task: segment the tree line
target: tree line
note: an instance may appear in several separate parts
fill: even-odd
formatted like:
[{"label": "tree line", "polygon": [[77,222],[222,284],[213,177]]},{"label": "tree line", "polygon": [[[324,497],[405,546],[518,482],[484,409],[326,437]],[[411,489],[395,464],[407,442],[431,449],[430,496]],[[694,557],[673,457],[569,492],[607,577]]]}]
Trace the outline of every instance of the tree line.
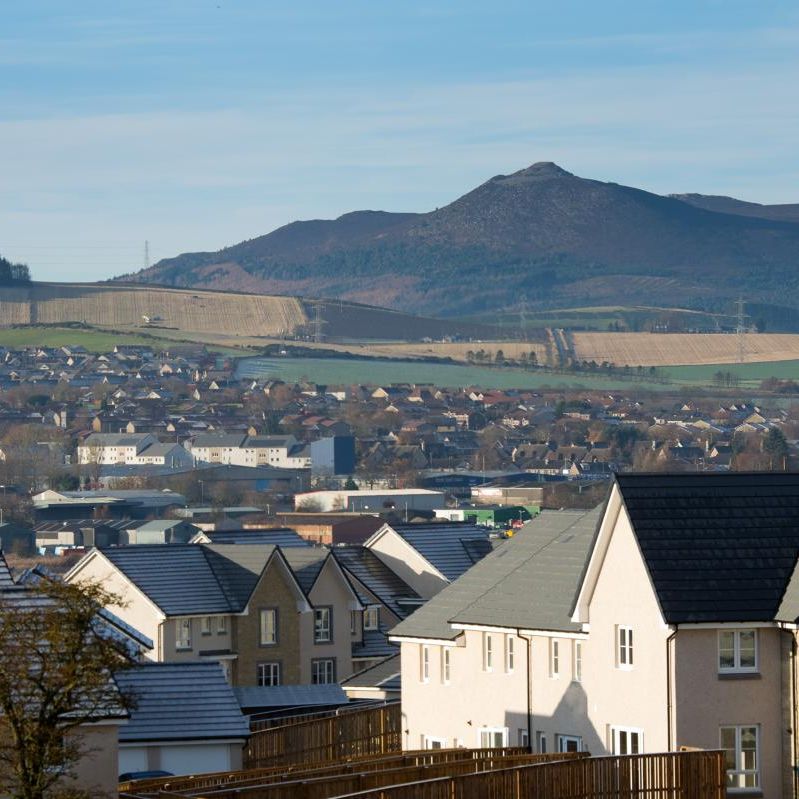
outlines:
[{"label": "tree line", "polygon": [[31,279],[29,267],[25,264],[13,263],[0,255],[0,285],[9,285],[21,282],[30,282]]}]

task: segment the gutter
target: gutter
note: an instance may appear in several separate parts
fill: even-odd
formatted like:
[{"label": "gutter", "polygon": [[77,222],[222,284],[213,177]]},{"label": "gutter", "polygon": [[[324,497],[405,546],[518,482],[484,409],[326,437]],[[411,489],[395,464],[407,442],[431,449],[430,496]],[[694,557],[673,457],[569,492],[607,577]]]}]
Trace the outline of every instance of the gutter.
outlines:
[{"label": "gutter", "polygon": [[521,630],[517,630],[518,637],[527,642],[526,671],[527,673],[526,679],[527,699],[527,726],[528,746],[527,748],[529,753],[533,753],[533,733],[532,708],[532,636],[525,636]]},{"label": "gutter", "polygon": [[667,751],[674,751],[674,743],[672,735],[673,726],[672,685],[671,673],[672,671],[672,659],[671,655],[672,643],[676,637],[678,625],[675,625],[673,631],[666,640],[666,658],[667,672],[666,679],[667,701]]}]

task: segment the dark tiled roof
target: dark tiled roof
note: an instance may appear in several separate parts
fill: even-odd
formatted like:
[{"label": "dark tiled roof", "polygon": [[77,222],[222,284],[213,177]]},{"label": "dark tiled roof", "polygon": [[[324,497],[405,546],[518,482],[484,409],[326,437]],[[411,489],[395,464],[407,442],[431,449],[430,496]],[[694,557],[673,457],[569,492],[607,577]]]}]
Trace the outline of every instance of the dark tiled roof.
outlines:
[{"label": "dark tiled roof", "polygon": [[290,566],[299,584],[306,595],[310,592],[329,554],[329,549],[321,547],[294,547],[286,550],[283,554]]},{"label": "dark tiled roof", "polygon": [[725,474],[617,475],[618,486],[667,623],[795,620],[799,612],[799,592],[791,583],[799,552],[799,474],[775,473],[729,473]]},{"label": "dark tiled roof", "polygon": [[[418,598],[418,594],[381,561],[370,549],[357,545],[336,547],[332,549],[333,555],[342,567],[355,579],[356,583],[360,583],[380,600],[396,615],[401,618],[408,614],[407,606],[400,605],[396,600],[400,598]],[[371,601],[368,596],[360,595],[361,602],[368,605]]]},{"label": "dark tiled roof", "polygon": [[378,630],[364,630],[362,643],[357,643],[353,645],[352,656],[356,659],[372,658],[390,656],[397,653],[397,645],[390,643],[387,638],[387,631],[384,627]]},{"label": "dark tiled roof", "polygon": [[198,535],[204,540],[207,538],[212,544],[269,544],[284,547],[306,547],[310,546],[309,542],[300,536],[296,531],[286,528],[278,528],[266,530],[248,530],[244,529],[207,531]]},{"label": "dark tiled roof", "polygon": [[429,523],[431,524],[391,524],[392,528],[450,581],[456,580],[475,563],[481,551],[484,555],[491,551],[488,529],[476,525],[466,524]]},{"label": "dark tiled roof", "polygon": [[335,705],[346,704],[349,700],[338,683],[314,685],[248,686],[237,687],[233,689],[242,708],[253,709],[275,707],[296,707],[320,705]]},{"label": "dark tiled roof", "polygon": [[354,688],[380,688],[391,691],[399,691],[401,688],[400,657],[399,653],[393,655],[368,668],[358,672],[342,682],[343,686]]},{"label": "dark tiled roof", "polygon": [[135,667],[117,674],[116,681],[123,691],[132,691],[136,698],[136,706],[130,713],[130,721],[119,729],[119,742],[244,739],[249,736],[248,720],[242,713],[233,690],[226,682],[219,663],[152,663]]}]

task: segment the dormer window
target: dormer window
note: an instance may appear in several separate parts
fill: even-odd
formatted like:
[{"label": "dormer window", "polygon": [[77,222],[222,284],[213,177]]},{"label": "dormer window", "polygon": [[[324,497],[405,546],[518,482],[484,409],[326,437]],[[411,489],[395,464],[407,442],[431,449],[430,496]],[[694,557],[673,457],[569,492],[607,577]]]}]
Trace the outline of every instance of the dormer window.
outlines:
[{"label": "dormer window", "polygon": [[758,670],[757,636],[755,629],[742,629],[738,630],[720,630],[718,637],[718,670],[720,674],[731,673],[752,673]]}]

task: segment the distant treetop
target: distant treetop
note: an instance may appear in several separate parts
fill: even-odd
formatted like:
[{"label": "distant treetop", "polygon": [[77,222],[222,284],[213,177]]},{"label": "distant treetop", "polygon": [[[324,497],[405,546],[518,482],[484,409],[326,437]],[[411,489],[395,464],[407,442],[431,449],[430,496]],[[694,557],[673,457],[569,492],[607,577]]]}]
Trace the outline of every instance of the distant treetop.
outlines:
[{"label": "distant treetop", "polygon": [[19,282],[30,282],[31,279],[29,267],[24,264],[15,264],[0,255],[0,285],[7,285]]}]

